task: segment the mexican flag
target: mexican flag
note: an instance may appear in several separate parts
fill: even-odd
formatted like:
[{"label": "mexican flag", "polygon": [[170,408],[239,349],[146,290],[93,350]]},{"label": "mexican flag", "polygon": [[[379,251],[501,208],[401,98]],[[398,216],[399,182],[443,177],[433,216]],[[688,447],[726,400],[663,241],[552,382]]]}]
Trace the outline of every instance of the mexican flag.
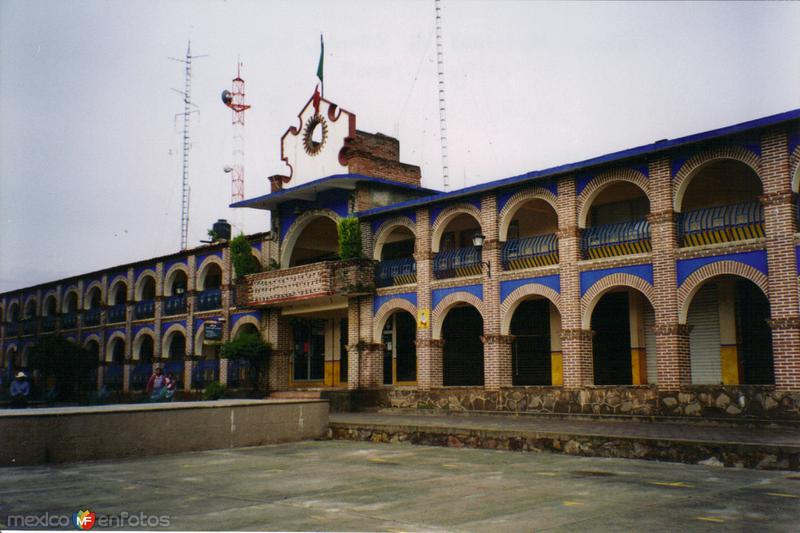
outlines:
[{"label": "mexican flag", "polygon": [[323,81],[323,72],[324,50],[324,46],[323,37],[321,33],[320,38],[320,45],[321,47],[317,72],[317,76],[322,84]]}]

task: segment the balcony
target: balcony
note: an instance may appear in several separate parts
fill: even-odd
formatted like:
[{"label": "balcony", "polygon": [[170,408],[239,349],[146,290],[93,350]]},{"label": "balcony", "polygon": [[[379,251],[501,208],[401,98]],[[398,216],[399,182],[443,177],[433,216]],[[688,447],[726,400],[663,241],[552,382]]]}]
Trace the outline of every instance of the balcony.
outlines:
[{"label": "balcony", "polygon": [[557,265],[559,260],[558,249],[558,242],[555,234],[542,235],[510,240],[504,243],[502,254],[503,269],[514,270],[553,265]]},{"label": "balcony", "polygon": [[62,315],[61,320],[61,328],[65,330],[71,329],[75,329],[77,326],[77,313],[73,312]]},{"label": "balcony", "polygon": [[51,332],[55,331],[56,327],[56,316],[46,316],[41,319],[41,328],[42,332]]},{"label": "balcony", "polygon": [[137,302],[134,307],[134,319],[146,319],[154,317],[155,311],[155,300],[142,300],[144,301]]},{"label": "balcony", "polygon": [[284,303],[338,295],[349,296],[372,294],[375,288],[375,260],[349,260],[347,261],[328,261],[284,269],[263,272],[246,276],[244,280],[237,284],[238,295],[236,301],[243,307],[261,307],[272,306]]},{"label": "balcony", "polygon": [[127,308],[126,304],[118,304],[108,308],[107,313],[107,319],[108,323],[118,323],[125,322],[126,318],[126,312]]},{"label": "balcony", "polygon": [[416,283],[416,263],[413,257],[402,258],[382,261],[377,265],[376,270],[375,279],[377,287],[384,287]]},{"label": "balcony", "polygon": [[220,288],[211,288],[197,293],[197,310],[202,311],[218,309],[222,308],[222,294]]},{"label": "balcony", "polygon": [[5,325],[5,336],[15,336],[19,334],[20,328],[20,322],[10,322]]},{"label": "balcony", "polygon": [[185,294],[168,296],[164,301],[164,315],[172,315],[185,314],[187,309],[187,299]]},{"label": "balcony", "polygon": [[650,225],[645,219],[627,222],[602,225],[585,229],[582,238],[582,245],[583,257],[587,259],[595,259],[651,252]]},{"label": "balcony", "polygon": [[33,335],[37,333],[38,325],[38,320],[35,318],[29,318],[22,321],[22,335]]},{"label": "balcony", "polygon": [[100,324],[101,320],[101,309],[91,309],[84,312],[83,319],[83,326],[86,327],[96,326]]},{"label": "balcony", "polygon": [[697,246],[764,237],[764,213],[763,206],[758,202],[746,203],[707,208],[690,211],[679,214],[678,229],[682,246]]},{"label": "balcony", "polygon": [[478,275],[482,273],[482,260],[481,251],[475,247],[467,247],[457,249],[449,250],[437,253],[433,262],[433,269],[435,278],[440,279]]}]

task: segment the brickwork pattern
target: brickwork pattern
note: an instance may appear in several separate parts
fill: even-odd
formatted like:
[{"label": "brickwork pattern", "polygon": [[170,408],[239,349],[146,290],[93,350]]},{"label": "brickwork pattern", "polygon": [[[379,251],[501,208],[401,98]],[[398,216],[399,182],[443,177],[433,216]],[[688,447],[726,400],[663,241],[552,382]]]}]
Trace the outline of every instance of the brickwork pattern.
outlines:
[{"label": "brickwork pattern", "polygon": [[[431,252],[438,252],[442,236],[449,223],[458,216],[462,214],[467,214],[473,217],[478,224],[481,224],[482,219],[481,210],[473,205],[467,203],[463,203],[450,206],[444,209],[439,213],[434,222],[430,232],[431,248]],[[486,231],[482,227],[480,231]]]},{"label": "brickwork pattern", "polygon": [[694,296],[704,283],[710,279],[722,275],[733,275],[750,280],[764,292],[765,296],[769,297],[769,284],[767,276],[753,267],[737,261],[724,260],[711,263],[700,268],[687,277],[678,289],[679,315],[679,322],[685,325],[688,315],[689,307]]},{"label": "brickwork pattern", "polygon": [[692,178],[701,168],[710,163],[722,160],[737,160],[749,166],[757,175],[761,175],[759,157],[751,151],[739,146],[722,146],[708,149],[694,155],[685,162],[674,176],[673,191],[673,205],[675,211],[681,211],[683,196]]},{"label": "brickwork pattern", "polygon": [[499,216],[500,223],[499,232],[499,239],[506,242],[508,228],[513,218],[519,209],[528,202],[535,200],[542,200],[548,203],[557,214],[557,198],[550,190],[534,186],[529,189],[524,190],[514,193],[508,200],[500,211]]},{"label": "brickwork pattern", "polygon": [[417,312],[417,307],[407,300],[403,298],[394,298],[381,305],[375,314],[373,320],[373,326],[372,343],[381,343],[382,331],[384,326],[389,317],[394,313],[401,310],[410,313],[416,320]]},{"label": "brickwork pattern", "polygon": [[510,326],[513,315],[519,305],[532,297],[542,297],[550,301],[561,314],[561,295],[551,288],[538,283],[529,283],[512,291],[503,301],[500,308],[501,322],[501,335],[508,335],[510,332]]},{"label": "brickwork pattern", "polygon": [[380,260],[383,245],[392,232],[399,227],[405,227],[414,235],[416,235],[416,224],[409,218],[405,216],[394,217],[382,223],[375,232],[374,238],[370,240],[373,244],[373,249],[372,253],[365,252],[365,256],[372,257],[376,260]]},{"label": "brickwork pattern", "polygon": [[594,200],[604,189],[613,184],[625,182],[631,183],[639,187],[652,203],[650,191],[650,183],[647,177],[639,171],[628,168],[621,168],[602,173],[592,179],[580,193],[577,199],[578,222],[581,228],[585,228],[589,211]]}]

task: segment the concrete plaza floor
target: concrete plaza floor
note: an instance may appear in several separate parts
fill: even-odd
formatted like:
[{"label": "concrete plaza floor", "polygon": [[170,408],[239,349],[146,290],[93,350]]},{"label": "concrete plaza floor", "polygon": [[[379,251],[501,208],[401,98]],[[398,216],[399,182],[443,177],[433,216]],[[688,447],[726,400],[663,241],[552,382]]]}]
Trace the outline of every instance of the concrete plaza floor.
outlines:
[{"label": "concrete plaza floor", "polygon": [[524,453],[341,441],[308,441],[288,444],[37,467],[0,468],[0,524],[6,528],[9,515],[70,513],[87,508],[102,516],[124,512],[169,516],[169,530],[206,530],[535,531],[798,531],[800,527],[800,474],[788,472],[750,470],[632,460],[577,457],[545,453]]}]

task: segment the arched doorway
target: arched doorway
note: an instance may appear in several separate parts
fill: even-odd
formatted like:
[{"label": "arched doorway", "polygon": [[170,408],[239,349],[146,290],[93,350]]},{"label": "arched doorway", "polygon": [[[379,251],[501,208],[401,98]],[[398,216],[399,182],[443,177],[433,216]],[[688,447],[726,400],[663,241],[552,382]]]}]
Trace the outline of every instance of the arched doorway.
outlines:
[{"label": "arched doorway", "polygon": [[413,256],[415,247],[415,235],[407,226],[399,225],[392,229],[388,235],[377,244],[376,257],[380,262],[376,270],[376,284],[380,287],[416,283],[416,263]]},{"label": "arched doorway", "polygon": [[650,228],[646,218],[650,210],[649,200],[644,190],[634,183],[626,181],[619,181],[611,184],[602,189],[593,200],[587,214],[582,238],[583,258],[591,259],[648,252],[651,248],[650,239]]},{"label": "arched doorway", "polygon": [[770,309],[769,301],[760,289],[751,281],[737,276],[725,275],[707,280],[694,295],[689,306],[687,322],[690,328],[690,351],[692,384],[723,384],[727,385],[750,384],[774,384],[774,366],[771,331],[768,324]]},{"label": "arched doorway", "polygon": [[502,256],[503,268],[507,270],[514,270],[556,264],[558,263],[558,246],[555,233],[558,226],[558,219],[556,211],[548,201],[540,198],[535,198],[527,201],[518,206],[504,218],[501,224],[500,240],[503,241],[503,252]]},{"label": "arched doorway", "polygon": [[449,220],[441,233],[441,237],[433,242],[433,248],[436,253],[433,266],[435,277],[439,279],[477,275],[481,275],[481,251],[473,245],[473,237],[481,232],[480,222],[472,214],[464,212],[458,214]]},{"label": "arched doorway", "polygon": [[383,327],[381,340],[384,347],[383,370],[383,384],[411,385],[416,383],[417,379],[416,330],[416,318],[405,310],[397,310],[388,317]]},{"label": "arched doorway", "polygon": [[560,334],[560,316],[555,306],[546,298],[536,298],[522,301],[513,312],[510,325],[510,333],[514,339],[512,354],[512,382],[514,386],[545,385],[562,385],[562,368]]},{"label": "arched doorway", "polygon": [[649,325],[654,315],[653,308],[646,296],[636,289],[624,287],[609,290],[602,295],[593,309],[591,319],[594,379],[594,385],[641,385],[649,382],[648,376],[653,377],[656,371],[655,358],[655,338]]},{"label": "arched doorway", "polygon": [[309,264],[338,259],[338,231],[336,221],[326,216],[318,216],[312,220],[305,226],[296,240],[290,254],[289,267],[299,266]]},{"label": "arched doorway", "polygon": [[481,337],[483,333],[483,319],[479,311],[471,305],[462,305],[450,309],[442,322],[443,358],[443,385],[448,386],[484,386],[484,347]]}]

